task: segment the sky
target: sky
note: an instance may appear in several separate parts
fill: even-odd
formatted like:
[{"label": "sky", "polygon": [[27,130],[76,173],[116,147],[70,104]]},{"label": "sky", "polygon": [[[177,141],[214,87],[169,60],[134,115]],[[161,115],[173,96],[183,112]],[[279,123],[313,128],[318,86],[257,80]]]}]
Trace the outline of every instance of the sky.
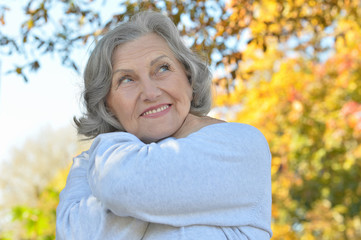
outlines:
[{"label": "sky", "polygon": [[[82,82],[81,76],[70,69],[62,66],[60,62],[56,57],[44,56],[41,60],[42,65],[39,71],[33,74],[29,74],[29,82],[27,83],[20,77],[15,74],[5,74],[9,69],[22,60],[17,57],[0,55],[0,161],[9,159],[11,151],[14,147],[20,148],[27,139],[36,137],[40,132],[46,128],[58,129],[72,125],[72,119],[74,115],[79,116],[81,112],[80,107],[80,97]],[[1,30],[9,34],[17,35],[20,24],[23,18],[20,4],[24,4],[24,0],[20,1],[14,1],[11,4],[5,3],[11,7],[11,13],[6,16],[6,25],[0,25]],[[84,62],[87,57],[87,48],[83,51],[79,51],[80,56],[76,56]]]},{"label": "sky", "polygon": [[22,78],[15,75],[1,75],[0,98],[0,161],[9,157],[10,149],[16,146],[20,147],[26,139],[36,136],[41,130],[49,127],[56,129],[70,125],[74,115],[79,115],[80,111],[79,102],[79,94],[81,91],[81,77],[49,59],[49,61],[45,61],[39,73],[30,75],[29,79],[29,83],[25,83]]}]

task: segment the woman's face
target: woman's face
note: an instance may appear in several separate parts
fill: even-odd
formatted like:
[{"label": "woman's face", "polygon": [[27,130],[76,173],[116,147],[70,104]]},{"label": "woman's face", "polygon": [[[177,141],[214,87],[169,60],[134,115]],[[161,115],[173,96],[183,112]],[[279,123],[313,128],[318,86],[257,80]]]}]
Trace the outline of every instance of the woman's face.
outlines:
[{"label": "woman's face", "polygon": [[190,85],[183,66],[174,56],[165,40],[161,37],[155,34],[147,34],[133,41],[128,42],[117,47],[113,54],[112,63],[113,71],[112,84],[106,100],[108,107],[122,125],[126,131],[133,134],[143,141],[148,143],[159,140],[172,135],[180,128],[190,109],[190,104],[192,96],[192,89]]}]

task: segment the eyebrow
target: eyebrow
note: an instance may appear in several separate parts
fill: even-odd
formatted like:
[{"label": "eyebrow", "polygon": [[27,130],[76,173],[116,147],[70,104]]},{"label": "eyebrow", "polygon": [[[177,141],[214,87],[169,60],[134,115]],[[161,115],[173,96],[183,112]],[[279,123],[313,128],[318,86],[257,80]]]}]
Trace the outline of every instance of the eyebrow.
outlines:
[{"label": "eyebrow", "polygon": [[[169,58],[169,57],[165,55],[162,55],[154,59],[150,62],[150,66],[153,66],[154,65],[159,61],[164,58]],[[119,72],[126,73],[124,74],[134,73],[134,71],[130,69],[117,69],[117,70],[113,72],[113,75]]]},{"label": "eyebrow", "polygon": [[157,62],[163,58],[168,58],[168,56],[164,55],[162,55],[156,58],[150,62],[150,66],[152,66],[157,63]]},{"label": "eyebrow", "polygon": [[128,69],[117,69],[117,70],[113,72],[113,76],[114,75],[119,72],[121,72],[125,74],[135,73],[133,72],[135,71]]}]

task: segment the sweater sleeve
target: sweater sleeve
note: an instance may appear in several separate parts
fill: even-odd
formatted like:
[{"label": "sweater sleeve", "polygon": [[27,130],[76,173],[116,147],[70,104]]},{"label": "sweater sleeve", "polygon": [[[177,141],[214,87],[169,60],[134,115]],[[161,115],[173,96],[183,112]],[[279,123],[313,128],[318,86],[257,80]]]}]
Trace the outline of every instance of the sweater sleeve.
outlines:
[{"label": "sweater sleeve", "polygon": [[144,144],[132,134],[120,132],[103,134],[95,139],[89,151],[90,157],[90,165],[88,175],[90,186],[95,197],[116,215],[124,217],[130,216],[144,221],[165,224],[175,226],[203,225],[224,226],[248,226],[271,235],[270,225],[271,217],[271,186],[270,169],[271,157],[266,140],[258,130],[248,125],[232,123],[221,123],[208,126],[182,139],[169,138],[158,143]]},{"label": "sweater sleeve", "polygon": [[118,217],[105,208],[92,194],[87,181],[87,171],[89,163],[88,154],[85,152],[74,159],[73,164],[69,173],[66,186],[60,194],[60,201],[57,210],[56,233],[56,239],[61,240],[66,240],[111,239],[142,239],[147,227],[148,223],[129,217]]}]

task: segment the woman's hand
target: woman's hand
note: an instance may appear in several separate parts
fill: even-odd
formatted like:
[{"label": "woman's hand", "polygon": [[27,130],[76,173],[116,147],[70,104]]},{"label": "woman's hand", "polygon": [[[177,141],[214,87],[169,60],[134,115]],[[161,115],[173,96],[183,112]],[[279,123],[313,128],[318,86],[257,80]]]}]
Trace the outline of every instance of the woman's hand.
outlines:
[{"label": "woman's hand", "polygon": [[178,138],[182,138],[186,137],[190,134],[195,132],[206,126],[217,123],[221,123],[224,122],[224,121],[213,118],[207,116],[201,117],[189,113],[181,126],[172,136],[173,137]]}]

